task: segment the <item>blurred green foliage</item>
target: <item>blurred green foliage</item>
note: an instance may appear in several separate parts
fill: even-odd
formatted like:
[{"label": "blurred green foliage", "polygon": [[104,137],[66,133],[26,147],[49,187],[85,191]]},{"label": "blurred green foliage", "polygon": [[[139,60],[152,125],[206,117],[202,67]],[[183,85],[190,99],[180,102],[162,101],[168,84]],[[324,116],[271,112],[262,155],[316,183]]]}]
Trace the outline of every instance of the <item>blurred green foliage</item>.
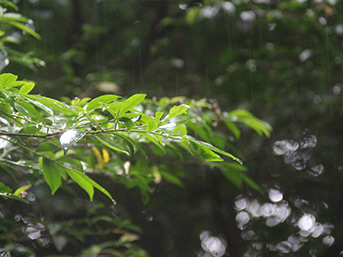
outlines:
[{"label": "blurred green foliage", "polygon": [[[167,155],[162,155],[158,143],[142,144],[142,149],[149,157],[148,161],[142,155],[134,162],[118,158],[105,163],[106,156],[98,144],[89,163],[102,172],[91,176],[108,190],[119,201],[116,207],[107,208],[108,201],[98,196],[90,204],[74,184],[65,184],[51,199],[44,183],[37,185],[23,177],[18,178],[19,184],[2,180],[6,186],[12,186],[12,193],[21,185],[34,184],[29,190],[38,198],[30,206],[7,200],[3,223],[4,231],[10,231],[14,225],[18,228],[10,238],[14,238],[28,251],[34,251],[38,255],[52,255],[73,248],[68,254],[99,255],[109,248],[106,242],[119,242],[120,234],[112,235],[106,234],[96,240],[98,231],[102,230],[102,223],[87,226],[93,235],[87,235],[87,229],[60,230],[54,234],[47,224],[68,224],[67,220],[97,219],[93,212],[88,212],[93,204],[105,216],[121,220],[107,225],[116,228],[129,221],[130,226],[125,228],[126,233],[139,233],[130,222],[139,225],[143,230],[139,243],[151,256],[218,256],[203,245],[205,241],[198,236],[207,230],[226,242],[226,254],[233,256],[337,256],[341,251],[342,234],[338,231],[343,224],[339,214],[342,210],[342,119],[342,45],[343,27],[342,0],[296,1],[259,0],[149,1],[71,0],[17,1],[21,15],[33,19],[35,28],[27,19],[20,22],[41,34],[41,40],[22,36],[22,29],[1,21],[1,28],[7,37],[18,35],[23,42],[17,45],[3,40],[5,70],[37,83],[33,92],[59,99],[69,106],[82,106],[87,97],[93,98],[104,94],[131,95],[142,92],[147,93],[150,99],[143,104],[148,116],[158,119],[162,112],[167,113],[175,105],[188,105],[186,129],[181,125],[176,133],[189,133],[197,139],[208,142],[241,158],[245,162],[245,167],[228,162],[216,162],[205,165],[174,149],[167,148]],[[284,221],[274,227],[265,225],[269,217],[251,215],[249,211],[256,204],[270,203],[268,193],[273,188],[283,193],[283,200],[275,206],[285,205],[292,211]],[[305,213],[314,215],[318,224],[326,224],[326,232],[317,236],[302,236],[296,224]],[[38,240],[23,239],[22,227],[32,227],[43,219],[53,241],[45,245]],[[248,205],[244,210],[250,218],[245,226],[239,227],[237,215],[243,210],[238,210],[234,203],[240,199],[247,199]],[[275,141],[279,143],[291,142],[298,145],[297,150],[278,156],[273,149]],[[108,170],[117,167],[129,169],[135,174],[133,179],[117,176],[113,181],[108,178]],[[46,66],[33,73],[32,68],[41,62],[33,58],[28,69],[15,62],[16,52],[19,60],[26,56],[45,60]],[[202,150],[203,145],[191,144],[193,154],[209,159],[218,158]],[[145,256],[137,244],[131,245],[121,252],[129,256]],[[12,219],[18,214],[32,217],[36,223],[17,223]],[[274,131],[268,142],[245,128],[251,128],[261,135],[269,136],[270,123]],[[325,173],[313,176],[313,167],[325,167]],[[300,239],[301,247],[289,246],[292,238]],[[2,2],[6,12],[17,12],[14,8]],[[147,129],[153,131],[157,124],[148,121]],[[129,129],[133,124],[129,121],[123,123]],[[146,203],[150,197],[149,205],[142,205],[141,196]],[[121,256],[117,253],[108,252],[109,256]],[[310,138],[317,138],[310,148]],[[111,154],[116,151],[105,146]]]}]

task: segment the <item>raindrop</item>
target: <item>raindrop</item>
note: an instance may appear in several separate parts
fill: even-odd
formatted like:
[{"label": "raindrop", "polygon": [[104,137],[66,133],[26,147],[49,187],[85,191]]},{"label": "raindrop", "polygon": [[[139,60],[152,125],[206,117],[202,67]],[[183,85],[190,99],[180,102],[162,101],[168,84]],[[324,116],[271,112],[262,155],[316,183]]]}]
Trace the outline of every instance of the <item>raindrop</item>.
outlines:
[{"label": "raindrop", "polygon": [[9,145],[10,143],[8,141],[1,138],[0,139],[0,149],[2,149]]},{"label": "raindrop", "polygon": [[343,256],[343,252],[342,250],[339,254],[339,256]]},{"label": "raindrop", "polygon": [[280,141],[276,141],[273,146],[273,152],[277,155],[283,155],[286,153],[291,151],[292,152],[297,150],[299,146],[299,143],[293,140],[282,140]]},{"label": "raindrop", "polygon": [[318,176],[323,173],[324,169],[324,166],[321,164],[313,167],[312,167],[310,172],[309,173],[314,176]]},{"label": "raindrop", "polygon": [[282,253],[288,253],[292,251],[292,247],[290,243],[288,241],[284,241],[279,243],[276,245],[277,250]]},{"label": "raindrop", "polygon": [[203,231],[200,235],[200,240],[203,240],[211,236],[210,232],[208,231]]},{"label": "raindrop", "polygon": [[248,204],[248,202],[246,198],[240,197],[236,197],[238,198],[235,202],[235,206],[237,211],[240,211],[246,208]]},{"label": "raindrop", "polygon": [[319,223],[317,222],[315,225],[313,230],[311,234],[312,237],[316,238],[323,234],[324,230],[323,226]]},{"label": "raindrop", "polygon": [[26,230],[27,236],[32,240],[34,240],[40,238],[41,234],[41,231],[40,231],[33,227],[28,227]]},{"label": "raindrop", "polygon": [[35,195],[31,192],[30,191],[26,197],[26,200],[30,202],[34,202],[36,199]]},{"label": "raindrop", "polygon": [[343,25],[341,24],[340,24],[335,27],[335,31],[337,35],[343,35]]},{"label": "raindrop", "polygon": [[22,218],[23,217],[19,214],[18,214],[14,216],[15,221],[20,221]]},{"label": "raindrop", "polygon": [[266,203],[262,205],[261,209],[261,213],[263,216],[264,217],[269,217],[273,215],[275,211],[275,205],[274,205],[270,203]]},{"label": "raindrop", "polygon": [[282,205],[277,207],[275,211],[275,212],[274,216],[275,215],[279,222],[280,223],[284,222],[289,216],[291,213],[291,209],[288,205],[287,203],[286,203]]},{"label": "raindrop", "polygon": [[283,195],[279,190],[275,189],[270,189],[269,192],[269,198],[272,202],[277,203],[275,202],[279,202],[283,199]]},{"label": "raindrop", "polygon": [[255,242],[251,244],[254,249],[258,251],[262,250],[263,246],[264,245],[260,242]]},{"label": "raindrop", "polygon": [[319,23],[322,25],[326,25],[327,24],[327,20],[323,17],[320,17],[319,19]]},{"label": "raindrop", "polygon": [[179,3],[178,7],[182,10],[186,10],[187,8],[187,4],[183,3]]},{"label": "raindrop", "polygon": [[295,235],[291,235],[289,236],[287,241],[292,245],[292,251],[295,252],[299,250],[303,245],[299,239]]},{"label": "raindrop", "polygon": [[219,11],[219,8],[215,6],[205,6],[201,11],[201,16],[205,18],[211,19],[215,18]]},{"label": "raindrop", "polygon": [[314,103],[316,104],[320,104],[321,100],[321,97],[319,95],[315,95],[313,98]]},{"label": "raindrop", "polygon": [[242,13],[241,11],[240,17],[242,21],[247,22],[253,22],[255,20],[256,16],[254,12],[252,11],[243,11]]},{"label": "raindrop", "polygon": [[276,27],[276,23],[269,23],[267,26],[269,31],[273,31]]},{"label": "raindrop", "polygon": [[335,85],[332,90],[333,92],[333,94],[337,95],[341,92],[341,88],[340,85]]},{"label": "raindrop", "polygon": [[308,49],[304,50],[304,51],[300,53],[299,58],[300,61],[303,62],[307,61],[311,56],[312,55],[312,51],[309,49]]},{"label": "raindrop", "polygon": [[280,223],[280,221],[275,217],[269,217],[268,219],[267,217],[266,224],[268,227],[274,227]]},{"label": "raindrop", "polygon": [[294,203],[294,204],[297,208],[302,209],[307,208],[309,206],[309,202],[303,199],[296,199]]},{"label": "raindrop", "polygon": [[245,240],[250,240],[257,234],[253,231],[251,230],[247,231],[244,231],[241,233],[241,237]]},{"label": "raindrop", "polygon": [[306,136],[301,143],[301,147],[302,149],[309,148],[314,148],[316,146],[317,142],[317,137],[313,135],[308,135],[310,136]]},{"label": "raindrop", "polygon": [[325,236],[322,241],[324,242],[322,243],[329,247],[332,246],[333,242],[334,244],[335,238],[333,236],[329,235],[327,236]]},{"label": "raindrop", "polygon": [[334,228],[334,225],[329,223],[325,223],[324,225],[323,223],[324,232],[327,234],[331,234]]},{"label": "raindrop", "polygon": [[302,230],[306,231],[310,231],[313,227],[315,223],[315,217],[313,215],[309,214],[305,214],[299,219],[298,223],[298,227]]},{"label": "raindrop", "polygon": [[222,6],[223,10],[229,14],[231,14],[235,13],[236,9],[235,5],[232,3],[227,1],[223,3]]},{"label": "raindrop", "polygon": [[257,217],[261,216],[260,209],[261,206],[260,205],[258,201],[257,200],[253,200],[255,201],[252,201],[246,209],[247,209],[247,210],[252,216]]},{"label": "raindrop", "polygon": [[247,212],[243,211],[241,212],[239,212],[236,216],[236,220],[239,226],[242,226],[248,223],[250,219],[249,214]]}]

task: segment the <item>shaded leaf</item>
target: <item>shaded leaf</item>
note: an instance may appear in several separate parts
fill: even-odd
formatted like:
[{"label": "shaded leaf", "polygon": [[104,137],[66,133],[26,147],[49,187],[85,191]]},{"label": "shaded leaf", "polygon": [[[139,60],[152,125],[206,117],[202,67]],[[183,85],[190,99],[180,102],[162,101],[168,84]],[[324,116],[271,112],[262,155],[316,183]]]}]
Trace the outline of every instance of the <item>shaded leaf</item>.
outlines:
[{"label": "shaded leaf", "polygon": [[61,185],[61,178],[60,171],[61,167],[57,166],[53,161],[45,158],[43,158],[42,161],[43,175],[51,190],[51,194],[53,195]]},{"label": "shaded leaf", "polygon": [[125,147],[117,142],[113,136],[114,135],[102,134],[104,135],[99,135],[95,136],[101,143],[113,150],[117,151],[121,153],[124,153],[129,156],[130,154],[125,148]]},{"label": "shaded leaf", "polygon": [[210,150],[226,156],[227,156],[241,164],[242,164],[242,161],[238,158],[233,155],[222,150],[212,145],[211,144],[196,140],[196,139],[190,136],[187,135],[184,137],[191,141],[195,143],[196,144],[201,145],[206,148]]}]

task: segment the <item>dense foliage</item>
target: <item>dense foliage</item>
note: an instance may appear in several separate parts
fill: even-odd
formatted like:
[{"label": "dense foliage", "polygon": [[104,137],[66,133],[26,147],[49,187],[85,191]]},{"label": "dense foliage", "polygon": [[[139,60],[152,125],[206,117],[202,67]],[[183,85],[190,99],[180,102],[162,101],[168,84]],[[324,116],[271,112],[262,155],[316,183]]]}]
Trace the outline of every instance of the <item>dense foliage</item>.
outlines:
[{"label": "dense foliage", "polygon": [[[15,1],[17,5],[3,0],[1,4],[0,67],[4,72],[18,74],[20,79],[28,79],[10,88],[7,83],[0,88],[5,94],[0,97],[7,107],[1,110],[2,178],[4,193],[31,202],[27,204],[11,199],[1,201],[2,251],[16,256],[22,254],[50,255],[171,256],[338,256],[342,250],[342,174],[342,59],[343,12],[341,0],[246,0],[163,1],[61,0]],[[133,95],[142,96],[142,91],[149,96],[124,114],[132,117],[118,117],[119,106]],[[44,167],[60,170],[61,187],[51,196],[58,186],[45,177]],[[76,135],[65,154],[59,139],[67,130]],[[118,203],[114,206],[106,195],[96,193],[91,202],[89,198],[96,185],[102,186]],[[245,128],[250,127],[261,135],[269,136],[270,126],[254,117],[252,113],[273,125],[273,133],[268,141]],[[80,187],[75,176],[69,174],[63,169],[79,171],[87,181]],[[244,160],[244,167],[219,152],[219,148]],[[86,110],[93,100],[108,94],[95,111]],[[171,119],[166,118],[174,107],[185,112]],[[113,94],[127,97],[114,99]]]}]

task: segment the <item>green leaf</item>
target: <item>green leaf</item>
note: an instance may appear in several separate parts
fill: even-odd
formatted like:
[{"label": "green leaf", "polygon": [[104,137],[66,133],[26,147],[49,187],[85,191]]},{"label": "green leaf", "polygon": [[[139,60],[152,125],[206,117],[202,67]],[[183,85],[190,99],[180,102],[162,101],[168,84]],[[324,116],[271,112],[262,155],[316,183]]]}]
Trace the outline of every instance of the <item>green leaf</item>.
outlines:
[{"label": "green leaf", "polygon": [[108,104],[113,101],[121,97],[114,95],[103,95],[96,98],[95,98],[89,102],[86,108],[87,111],[89,111],[97,109],[101,107],[105,104]]},{"label": "green leaf", "polygon": [[53,112],[52,109],[38,101],[32,99],[28,97],[25,98],[25,99],[42,110],[51,116],[55,114]]},{"label": "green leaf", "polygon": [[163,115],[163,112],[156,112],[155,114],[155,118],[158,122],[160,120]]},{"label": "green leaf", "polygon": [[233,155],[222,150],[208,143],[196,140],[196,139],[190,136],[186,135],[185,138],[186,138],[190,141],[195,143],[196,144],[201,145],[210,150],[226,156],[227,156],[241,164],[243,164],[241,160]]},{"label": "green leaf", "polygon": [[1,182],[0,183],[0,193],[8,192],[12,192],[12,189],[7,186]]},{"label": "green leaf", "polygon": [[233,133],[233,134],[238,140],[240,137],[241,133],[239,129],[236,124],[230,121],[225,121],[225,124],[229,130]]},{"label": "green leaf", "polygon": [[10,73],[4,73],[0,75],[0,87],[8,88],[9,85],[17,80],[18,76],[14,75]]},{"label": "green leaf", "polygon": [[125,113],[132,108],[136,106],[142,102],[146,96],[146,94],[135,94],[123,102],[120,109],[119,113],[119,117],[120,116]]},{"label": "green leaf", "polygon": [[51,190],[51,194],[54,195],[54,194],[61,185],[61,178],[60,171],[61,167],[57,166],[53,161],[49,159],[43,158],[42,162],[43,174],[43,175]]},{"label": "green leaf", "polygon": [[159,170],[160,173],[164,179],[170,182],[180,186],[182,185],[182,183],[178,177],[174,175],[169,172]]},{"label": "green leaf", "polygon": [[11,7],[15,10],[18,11],[19,8],[13,3],[10,1],[5,0],[1,0],[0,3],[3,4],[7,5]]},{"label": "green leaf", "polygon": [[206,147],[200,144],[197,144],[191,141],[190,140],[189,148],[190,152],[206,161],[223,161],[223,159]]},{"label": "green leaf", "polygon": [[61,112],[67,115],[77,115],[78,113],[70,109],[68,106],[61,102],[57,100],[46,97],[45,97],[38,95],[26,95],[26,97],[37,101],[49,108],[51,108]]},{"label": "green leaf", "polygon": [[93,180],[81,172],[80,171],[69,168],[66,168],[66,171],[70,177],[84,189],[89,195],[91,200],[93,199],[94,190],[93,186],[105,195],[110,199],[112,200],[113,204],[116,204],[115,200],[113,198],[108,191],[101,186]]},{"label": "green leaf", "polygon": [[152,120],[148,122],[147,127],[147,131],[153,131],[157,129],[158,127],[158,122],[154,120]]},{"label": "green leaf", "polygon": [[19,93],[23,94],[27,94],[32,91],[35,86],[35,84],[33,83],[25,83],[21,88],[19,91]]},{"label": "green leaf", "polygon": [[86,132],[82,130],[67,130],[60,136],[59,140],[64,152],[64,154],[66,154],[69,148],[75,143],[82,139],[86,134]]},{"label": "green leaf", "polygon": [[172,107],[169,112],[168,116],[165,119],[169,120],[173,118],[178,115],[180,115],[186,112],[190,107],[188,105],[182,104],[181,105]]},{"label": "green leaf", "polygon": [[29,184],[18,188],[13,194],[17,196],[19,196],[20,193],[27,190],[27,189],[31,188],[31,186],[33,185]]},{"label": "green leaf", "polygon": [[0,193],[0,196],[4,198],[4,199],[8,199],[8,198],[20,201],[25,203],[28,204],[29,202],[22,198],[11,193],[6,193],[7,192],[3,193]]},{"label": "green leaf", "polygon": [[116,140],[113,135],[103,134],[104,135],[99,135],[95,136],[102,144],[110,148],[111,149],[127,155],[130,156],[130,153],[125,149],[123,145],[119,144]]},{"label": "green leaf", "polygon": [[42,117],[40,113],[36,110],[34,106],[27,102],[23,101],[17,101],[15,102],[14,103],[14,107],[24,116],[29,117],[35,119],[39,119],[37,120],[42,121]]},{"label": "green leaf", "polygon": [[15,21],[9,21],[8,23],[26,32],[31,35],[37,39],[40,39],[40,35],[36,32],[23,24],[19,22]]},{"label": "green leaf", "polygon": [[93,186],[87,179],[88,177],[84,174],[81,172],[77,170],[65,167],[65,170],[72,180],[77,183],[80,187],[86,191],[89,196],[91,201],[93,200],[94,191],[94,187]]}]

